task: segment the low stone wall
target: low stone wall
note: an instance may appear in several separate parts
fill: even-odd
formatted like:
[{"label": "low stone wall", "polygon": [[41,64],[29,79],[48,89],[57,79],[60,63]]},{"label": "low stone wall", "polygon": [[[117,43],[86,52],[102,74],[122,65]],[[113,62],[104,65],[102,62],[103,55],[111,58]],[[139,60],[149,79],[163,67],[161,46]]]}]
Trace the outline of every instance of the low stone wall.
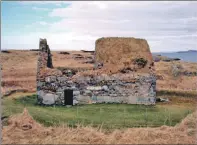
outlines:
[{"label": "low stone wall", "polygon": [[124,74],[118,73],[120,74],[116,74],[109,76],[110,75],[90,76],[85,76],[87,77],[80,76],[74,79],[73,81],[71,77],[63,76],[48,76],[43,80],[38,82],[38,97],[39,103],[48,104],[55,104],[64,105],[64,90],[69,89],[73,90],[73,101],[74,105],[77,104],[101,103],[116,103],[139,104],[155,104],[156,93],[156,80],[154,76],[148,75],[140,76],[136,75],[131,78],[131,74]]}]

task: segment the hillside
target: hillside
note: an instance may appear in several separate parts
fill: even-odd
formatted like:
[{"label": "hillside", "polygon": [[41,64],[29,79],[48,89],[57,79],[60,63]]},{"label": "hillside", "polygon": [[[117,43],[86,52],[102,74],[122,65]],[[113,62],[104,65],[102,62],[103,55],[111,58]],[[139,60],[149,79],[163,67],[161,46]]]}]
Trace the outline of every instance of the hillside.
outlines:
[{"label": "hillside", "polygon": [[[2,91],[5,95],[6,91],[8,93],[13,90],[23,91],[30,92],[36,92],[36,81],[37,59],[37,53],[39,52],[33,51],[21,51],[11,50],[10,53],[1,53],[2,75]],[[154,63],[156,71],[157,77],[157,90],[165,90],[188,91],[195,91],[197,86],[196,79],[197,81],[197,77],[196,73],[197,67],[196,63],[191,63],[179,61],[168,62],[160,61]],[[59,67],[80,68],[93,68],[94,64],[93,59],[93,53],[89,52],[77,51],[70,51],[68,52],[52,52],[53,58],[53,63],[54,67]],[[173,73],[177,73],[176,78]]]}]

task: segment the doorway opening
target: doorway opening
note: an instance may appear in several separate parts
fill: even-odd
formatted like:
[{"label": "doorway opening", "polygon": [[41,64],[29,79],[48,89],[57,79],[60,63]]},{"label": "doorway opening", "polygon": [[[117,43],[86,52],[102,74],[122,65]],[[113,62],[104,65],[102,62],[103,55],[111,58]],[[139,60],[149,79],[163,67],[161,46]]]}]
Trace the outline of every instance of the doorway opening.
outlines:
[{"label": "doorway opening", "polygon": [[65,90],[64,91],[64,105],[73,105],[73,90],[67,89]]}]

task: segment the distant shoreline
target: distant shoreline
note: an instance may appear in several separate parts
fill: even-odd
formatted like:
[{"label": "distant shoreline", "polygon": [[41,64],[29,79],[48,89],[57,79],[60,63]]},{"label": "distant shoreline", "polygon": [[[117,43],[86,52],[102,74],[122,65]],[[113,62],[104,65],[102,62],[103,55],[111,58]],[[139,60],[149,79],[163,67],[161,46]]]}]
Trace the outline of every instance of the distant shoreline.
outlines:
[{"label": "distant shoreline", "polygon": [[164,56],[170,58],[177,58],[181,59],[181,61],[191,62],[195,62],[196,64],[197,60],[197,51],[195,50],[190,50],[188,51],[171,52],[162,52],[152,53],[152,55],[159,55]]},{"label": "distant shoreline", "polygon": [[187,51],[179,51],[176,53],[184,53],[193,52],[197,52],[197,50],[189,50]]}]

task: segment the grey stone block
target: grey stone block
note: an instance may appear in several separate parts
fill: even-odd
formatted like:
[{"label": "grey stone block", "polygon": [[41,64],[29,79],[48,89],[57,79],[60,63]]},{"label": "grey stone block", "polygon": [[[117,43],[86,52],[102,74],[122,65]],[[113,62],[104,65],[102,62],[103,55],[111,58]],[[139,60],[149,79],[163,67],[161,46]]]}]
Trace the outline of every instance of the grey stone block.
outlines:
[{"label": "grey stone block", "polygon": [[43,104],[47,105],[51,105],[55,104],[55,103],[58,98],[58,96],[54,94],[46,93],[48,94],[44,94],[42,97],[43,100],[42,101]]},{"label": "grey stone block", "polygon": [[66,77],[58,77],[57,80],[62,83],[63,82],[65,82],[69,79]]},{"label": "grey stone block", "polygon": [[108,86],[104,85],[103,87],[102,85],[102,89],[105,91],[108,91],[108,89],[109,91]]},{"label": "grey stone block", "polygon": [[44,91],[41,90],[37,92],[37,95],[42,97],[42,95],[43,97],[45,93],[44,92]]},{"label": "grey stone block", "polygon": [[38,87],[44,86],[45,84],[45,82],[38,81],[37,84]]},{"label": "grey stone block", "polygon": [[75,96],[80,95],[80,91],[73,91],[73,95]]},{"label": "grey stone block", "polygon": [[73,105],[79,104],[79,101],[75,100],[73,100]]},{"label": "grey stone block", "polygon": [[87,90],[102,90],[102,87],[100,86],[89,86],[88,85]]},{"label": "grey stone block", "polygon": [[46,77],[45,80],[45,81],[49,83],[57,81],[56,80],[56,76],[48,76],[50,77]]}]

